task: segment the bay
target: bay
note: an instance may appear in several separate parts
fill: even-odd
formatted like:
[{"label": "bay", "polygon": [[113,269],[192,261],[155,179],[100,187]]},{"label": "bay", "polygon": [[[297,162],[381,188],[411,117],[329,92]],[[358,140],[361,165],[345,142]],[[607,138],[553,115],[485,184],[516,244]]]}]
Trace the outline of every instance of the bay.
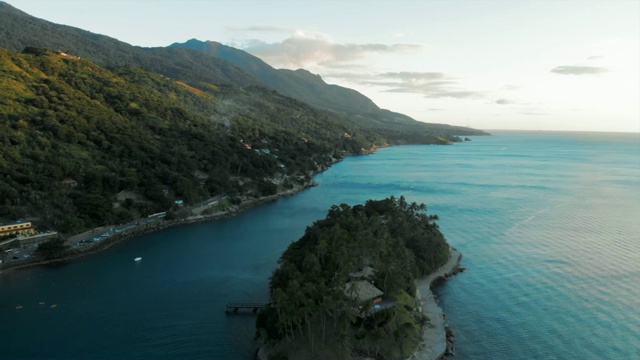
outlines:
[{"label": "bay", "polygon": [[178,227],[128,240],[101,253],[62,265],[25,269],[0,275],[0,358],[98,359],[195,358],[224,359],[252,359],[253,315],[225,315],[226,302],[262,302],[268,300],[267,281],[283,249],[303,234],[305,227],[325,215],[331,204],[358,204],[370,199],[404,195],[407,200],[426,203],[430,212],[441,216],[439,223],[449,242],[463,253],[465,271],[437,289],[449,323],[456,333],[457,359],[507,358],[512,359],[628,359],[640,356],[640,134],[496,132],[491,136],[449,146],[406,146],[386,148],[373,155],[348,158],[315,178],[319,185],[300,194],[252,209],[231,219]]}]

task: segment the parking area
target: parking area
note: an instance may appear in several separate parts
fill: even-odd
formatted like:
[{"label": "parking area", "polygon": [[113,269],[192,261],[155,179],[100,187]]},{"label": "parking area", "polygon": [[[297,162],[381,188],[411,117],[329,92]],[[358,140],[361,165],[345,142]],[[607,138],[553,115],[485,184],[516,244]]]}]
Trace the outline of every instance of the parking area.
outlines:
[{"label": "parking area", "polygon": [[34,244],[17,248],[9,249],[4,251],[4,255],[5,261],[9,262],[29,259],[33,256],[33,252],[37,248],[37,244]]}]

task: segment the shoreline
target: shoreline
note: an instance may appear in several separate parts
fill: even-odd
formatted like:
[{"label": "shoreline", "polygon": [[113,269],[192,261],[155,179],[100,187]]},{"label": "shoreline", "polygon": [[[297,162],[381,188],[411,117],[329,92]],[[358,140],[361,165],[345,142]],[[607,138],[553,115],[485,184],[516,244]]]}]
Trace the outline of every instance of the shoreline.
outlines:
[{"label": "shoreline", "polygon": [[460,264],[462,257],[461,253],[456,249],[451,246],[451,255],[447,263],[435,272],[427,276],[416,281],[416,296],[421,306],[423,314],[429,319],[430,325],[426,325],[423,330],[422,340],[416,351],[408,360],[438,360],[443,358],[448,352],[450,345],[447,338],[448,332],[445,325],[443,310],[439,306],[431,287],[437,282],[456,274],[461,271]]},{"label": "shoreline", "polygon": [[186,218],[171,220],[163,220],[157,223],[147,225],[125,232],[111,236],[103,241],[92,246],[79,250],[71,250],[61,258],[47,260],[43,259],[34,259],[30,262],[25,262],[0,269],[0,275],[15,270],[38,266],[65,263],[87,256],[93,255],[103,251],[123,241],[143,235],[159,231],[178,226],[219,220],[232,217],[263,204],[275,201],[279,199],[295,195],[309,188],[317,186],[316,181],[310,180],[310,181],[292,189],[286,190],[273,195],[257,198],[247,200],[226,210],[206,215],[192,215]]},{"label": "shoreline", "polygon": [[[423,329],[422,339],[414,354],[405,360],[439,360],[444,359],[446,355],[454,355],[449,352],[452,348],[449,336],[453,337],[452,332],[445,325],[444,319],[445,317],[443,310],[439,306],[431,287],[435,284],[461,272],[465,270],[460,265],[462,255],[456,248],[450,247],[451,251],[451,255],[447,263],[436,271],[423,278],[416,280],[416,298],[419,302],[423,313],[429,318],[430,325],[425,325]],[[257,349],[254,358],[257,360],[265,360],[268,358],[265,345],[260,345]],[[351,359],[367,359],[359,357],[351,357]]]}]

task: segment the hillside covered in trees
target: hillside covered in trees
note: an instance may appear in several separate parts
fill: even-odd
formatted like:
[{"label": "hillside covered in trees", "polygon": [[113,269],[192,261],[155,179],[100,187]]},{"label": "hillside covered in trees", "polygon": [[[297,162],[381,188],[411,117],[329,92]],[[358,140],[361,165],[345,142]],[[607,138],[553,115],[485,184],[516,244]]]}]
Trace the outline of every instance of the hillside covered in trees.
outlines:
[{"label": "hillside covered in trees", "polygon": [[[327,84],[320,78],[303,70],[281,71],[242,51],[213,43],[192,42],[191,48],[176,46],[153,48],[137,47],[106,36],[36,18],[0,1],[0,197],[0,221],[22,219],[34,220],[39,228],[49,228],[68,234],[98,226],[121,223],[171,209],[176,201],[187,205],[216,196],[225,197],[236,204],[242,198],[270,195],[309,183],[311,176],[344,156],[367,153],[378,146],[409,143],[446,144],[462,140],[455,135],[482,135],[482,131],[439,124],[424,124],[401,114],[378,108],[371,100],[353,90]],[[118,197],[123,191],[131,197],[125,199]],[[199,45],[220,50],[212,53]]]},{"label": "hillside covered in trees", "polygon": [[[270,283],[270,304],[257,318],[257,339],[268,349],[269,359],[326,358],[340,359],[355,355],[385,359],[406,359],[414,352],[426,321],[415,301],[415,279],[430,273],[446,263],[450,255],[450,249],[436,222],[438,216],[426,214],[426,205],[406,202],[404,198],[391,197],[383,200],[369,200],[363,205],[349,206],[345,204],[331,206],[326,218],[315,222],[300,239],[289,246],[280,258],[278,269],[273,273]],[[368,299],[365,293],[373,293]]]},{"label": "hillside covered in trees", "polygon": [[[22,54],[0,49],[0,167],[0,218],[37,218],[40,225],[68,233],[95,226],[123,222],[170,208],[177,198],[189,203],[217,195],[226,195],[230,197],[268,195],[307,182],[312,175],[346,154],[355,154],[385,142],[381,137],[325,112],[261,87],[238,87],[209,85],[204,92],[181,82],[131,66],[108,69],[74,55],[37,48],[27,48]],[[123,190],[139,192],[140,201],[117,204],[114,196]]]},{"label": "hillside covered in trees", "polygon": [[258,86],[275,90],[281,94],[321,109],[330,111],[348,121],[370,129],[383,136],[392,144],[441,144],[459,140],[454,136],[487,135],[482,131],[465,127],[417,121],[408,116],[380,108],[370,99],[355,90],[327,83],[319,76],[302,69],[295,70],[275,69],[249,53],[211,41],[204,42],[193,39],[183,43],[176,43],[166,47],[145,48],[131,45],[110,37],[36,18],[0,1],[0,46],[13,51],[21,51],[26,47],[36,47],[64,51],[93,61],[102,66],[110,67],[134,66],[184,82],[202,91],[207,91],[209,84],[239,86],[237,87]]}]

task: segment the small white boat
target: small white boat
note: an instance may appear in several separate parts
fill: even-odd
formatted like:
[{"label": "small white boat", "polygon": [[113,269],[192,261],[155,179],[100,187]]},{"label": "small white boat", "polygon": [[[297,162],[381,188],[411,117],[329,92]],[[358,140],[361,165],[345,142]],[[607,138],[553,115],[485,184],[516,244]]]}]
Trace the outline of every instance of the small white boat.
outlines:
[{"label": "small white boat", "polygon": [[142,257],[137,257],[133,260],[136,262],[138,262],[142,260]]}]

